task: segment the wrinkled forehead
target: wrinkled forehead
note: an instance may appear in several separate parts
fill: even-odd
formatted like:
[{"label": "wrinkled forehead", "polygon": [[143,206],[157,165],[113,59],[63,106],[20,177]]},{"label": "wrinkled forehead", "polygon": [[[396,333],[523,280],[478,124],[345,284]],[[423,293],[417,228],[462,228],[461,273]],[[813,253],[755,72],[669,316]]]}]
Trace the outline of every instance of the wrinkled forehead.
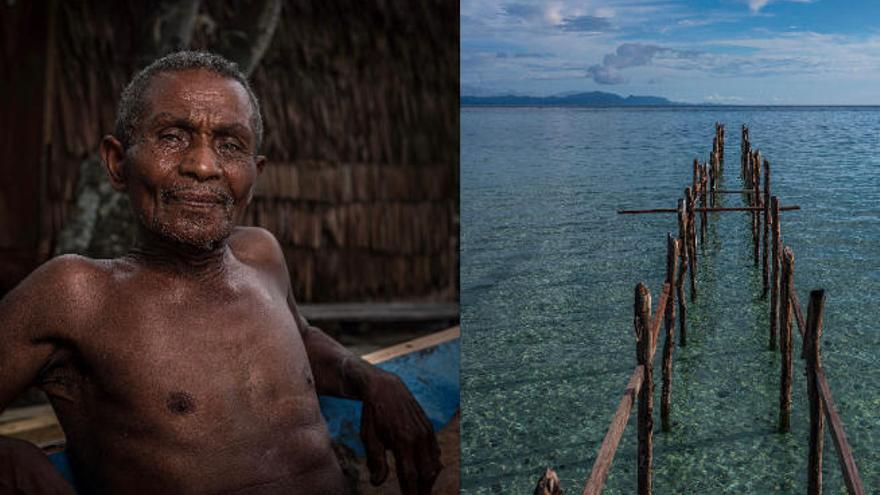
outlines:
[{"label": "wrinkled forehead", "polygon": [[237,80],[205,70],[197,69],[159,73],[153,77],[144,95],[145,110],[143,116],[145,122],[150,122],[155,115],[170,115],[187,120],[199,125],[224,125],[239,124],[254,132],[251,126],[253,110],[247,91]]}]

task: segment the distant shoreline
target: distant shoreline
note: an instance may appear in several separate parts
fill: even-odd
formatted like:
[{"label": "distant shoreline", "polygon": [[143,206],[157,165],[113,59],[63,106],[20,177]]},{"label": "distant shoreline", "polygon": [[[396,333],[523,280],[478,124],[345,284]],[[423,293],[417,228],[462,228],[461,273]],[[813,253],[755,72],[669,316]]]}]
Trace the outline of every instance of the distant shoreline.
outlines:
[{"label": "distant shoreline", "polygon": [[788,104],[749,104],[745,105],[704,103],[700,104],[692,104],[676,103],[657,105],[613,105],[550,103],[533,103],[529,104],[515,103],[460,103],[460,108],[579,108],[602,109],[697,109],[705,108],[718,109],[781,108],[802,109],[815,108],[829,108],[880,109],[880,104],[869,104],[865,105],[851,104],[810,104],[806,105]]}]

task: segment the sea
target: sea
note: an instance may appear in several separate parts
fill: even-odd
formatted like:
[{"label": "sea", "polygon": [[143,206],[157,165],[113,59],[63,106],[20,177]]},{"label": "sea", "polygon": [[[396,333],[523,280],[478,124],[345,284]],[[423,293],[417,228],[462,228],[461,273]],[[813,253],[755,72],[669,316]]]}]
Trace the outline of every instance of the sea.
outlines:
[{"label": "sea", "polygon": [[[635,364],[633,297],[635,284],[645,282],[657,301],[665,273],[666,235],[678,231],[675,214],[619,215],[618,209],[673,208],[692,178],[693,159],[708,160],[716,121],[727,126],[721,189],[739,189],[741,125],[749,125],[751,142],[771,164],[773,193],[786,205],[800,205],[800,210],[781,213],[782,238],[795,254],[794,283],[805,312],[810,290],[824,288],[826,296],[822,350],[824,369],[867,493],[880,491],[880,163],[880,107],[722,107],[635,108],[519,107],[462,107],[461,112],[461,157],[462,493],[530,494],[546,466],[558,470],[566,493],[580,493]],[[675,349],[672,396],[672,430],[660,432],[658,365],[656,376],[653,484],[657,494],[805,493],[807,480],[809,422],[804,363],[795,352],[791,433],[777,433],[780,371],[780,353],[768,350],[769,300],[762,297],[761,271],[754,264],[749,213],[711,213],[705,242],[698,245],[697,300],[688,300],[688,346]],[[603,494],[632,494],[637,490],[636,419],[633,412],[611,467]],[[823,470],[825,494],[846,493],[831,436],[826,434]],[[744,206],[741,194],[721,195],[718,206]],[[794,344],[798,350],[802,340],[795,329]]]}]

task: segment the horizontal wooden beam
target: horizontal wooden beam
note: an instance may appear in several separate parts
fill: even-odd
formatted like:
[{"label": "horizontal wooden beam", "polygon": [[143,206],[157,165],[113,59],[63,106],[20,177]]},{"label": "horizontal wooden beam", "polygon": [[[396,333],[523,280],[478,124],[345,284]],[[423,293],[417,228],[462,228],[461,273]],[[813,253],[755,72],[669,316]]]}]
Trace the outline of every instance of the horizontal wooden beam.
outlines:
[{"label": "horizontal wooden beam", "polygon": [[455,326],[448,329],[382,349],[360,356],[366,361],[372,364],[377,364],[394,358],[399,356],[426,349],[455,339],[460,338],[460,326]]},{"label": "horizontal wooden beam", "polygon": [[[740,212],[763,211],[764,207],[709,207],[707,208],[697,207],[693,209],[696,212]],[[672,208],[658,208],[654,209],[630,210],[618,210],[617,213],[629,215],[638,214],[665,213],[677,213],[679,210]],[[789,211],[800,210],[800,205],[789,205],[787,206],[781,206],[779,211]]]},{"label": "horizontal wooden beam", "polygon": [[640,365],[636,367],[629,381],[604,438],[583,491],[583,495],[597,495],[601,493],[620,440],[626,427],[635,398],[641,388],[644,377],[644,367]]},{"label": "horizontal wooden beam", "polygon": [[0,435],[5,436],[22,436],[31,431],[52,427],[58,424],[57,419],[51,406],[49,405],[37,406],[11,409],[0,414]]},{"label": "horizontal wooden beam", "polygon": [[459,305],[455,303],[420,303],[397,302],[393,303],[339,303],[317,304],[305,304],[297,305],[301,313],[308,321],[340,321],[363,322],[402,322],[444,320],[457,320],[459,316]]},{"label": "horizontal wooden beam", "polygon": [[859,473],[849,444],[846,437],[842,421],[835,407],[829,387],[823,370],[820,366],[816,371],[819,394],[824,406],[825,415],[830,426],[832,438],[834,442],[838,456],[838,460],[842,471],[846,487],[850,495],[861,495],[865,493]]}]

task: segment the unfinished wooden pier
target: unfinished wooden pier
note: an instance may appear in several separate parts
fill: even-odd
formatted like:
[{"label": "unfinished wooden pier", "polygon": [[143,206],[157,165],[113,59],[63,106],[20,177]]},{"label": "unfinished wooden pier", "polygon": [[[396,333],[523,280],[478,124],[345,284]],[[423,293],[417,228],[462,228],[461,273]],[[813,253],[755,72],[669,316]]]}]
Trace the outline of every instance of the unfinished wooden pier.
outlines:
[{"label": "unfinished wooden pier", "polygon": [[[637,284],[634,293],[633,317],[636,346],[636,363],[594,462],[582,493],[588,495],[601,493],[616,451],[634,405],[638,403],[637,421],[638,437],[637,486],[639,495],[652,494],[654,357],[662,325],[665,329],[661,369],[662,382],[660,413],[662,431],[671,431],[673,371],[676,305],[678,309],[679,345],[686,346],[689,329],[686,324],[687,302],[685,295],[686,273],[692,301],[697,299],[696,273],[698,269],[697,246],[704,243],[710,212],[748,212],[751,224],[754,267],[761,270],[762,298],[769,298],[768,351],[781,354],[778,430],[781,434],[790,434],[793,352],[792,329],[795,323],[802,340],[801,352],[806,376],[810,416],[808,479],[807,493],[813,495],[822,493],[822,455],[827,421],[847,490],[850,494],[865,494],[855,461],[822,366],[820,339],[823,330],[824,290],[811,290],[805,319],[794,285],[794,251],[783,243],[780,213],[799,209],[798,205],[783,205],[771,188],[771,165],[758,150],[752,148],[748,127],[743,125],[740,158],[741,189],[723,189],[719,187],[724,169],[724,125],[716,123],[713,143],[708,162],[693,161],[693,176],[675,207],[617,211],[621,214],[678,214],[678,237],[667,234],[666,276],[653,312],[651,294],[644,283]],[[741,194],[747,205],[740,207],[715,207],[720,194]]]}]

